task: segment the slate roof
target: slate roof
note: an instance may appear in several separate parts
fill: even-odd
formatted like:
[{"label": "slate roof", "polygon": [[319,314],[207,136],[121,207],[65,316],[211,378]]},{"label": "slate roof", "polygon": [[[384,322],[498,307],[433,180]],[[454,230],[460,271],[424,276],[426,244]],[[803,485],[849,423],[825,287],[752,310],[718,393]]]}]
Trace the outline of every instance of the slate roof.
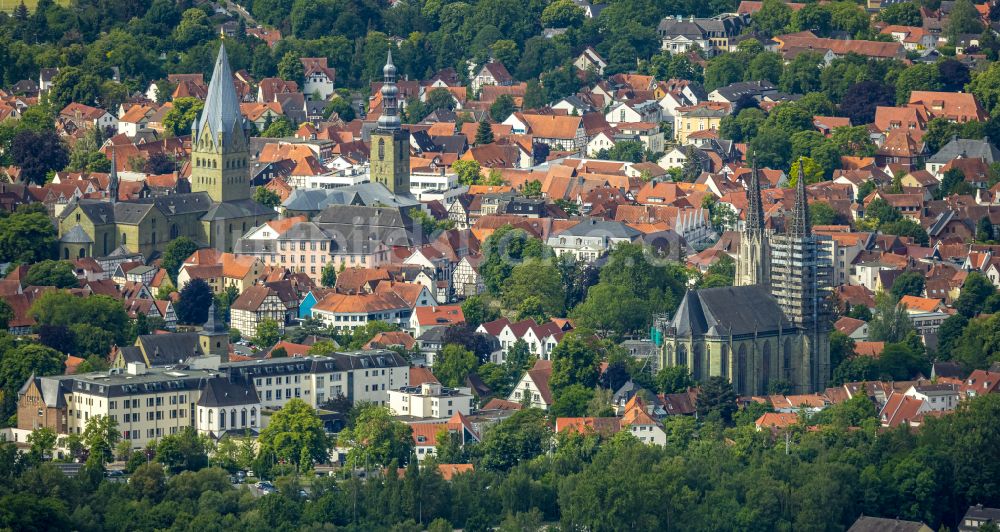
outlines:
[{"label": "slate roof", "polygon": [[232,379],[224,377],[216,377],[207,380],[201,392],[197,405],[204,407],[221,407],[238,406],[259,403],[259,399],[252,379]]},{"label": "slate roof", "polygon": [[199,345],[198,333],[174,333],[172,334],[158,334],[142,335],[138,337],[152,366],[165,366],[178,364],[190,357],[202,354]]},{"label": "slate roof", "polygon": [[773,332],[792,328],[791,323],[786,318],[774,298],[762,286],[733,286],[688,291],[681,303],[670,325],[677,336],[695,335],[722,336]]},{"label": "slate roof", "polygon": [[242,116],[240,112],[239,100],[232,82],[232,73],[223,43],[220,47],[209,86],[204,108],[197,127],[198,136],[207,129],[215,137],[223,134],[223,143],[227,144],[232,141],[231,135],[237,127],[242,128]]},{"label": "slate roof", "polygon": [[282,204],[284,208],[294,211],[320,211],[331,205],[354,205],[369,206],[382,205],[390,207],[410,207],[420,204],[415,199],[404,196],[393,195],[383,184],[370,182],[351,186],[332,189],[295,189]]},{"label": "slate roof", "polygon": [[621,222],[613,221],[606,221],[593,218],[582,221],[576,225],[558,234],[558,236],[607,236],[611,238],[629,239],[633,239],[642,235],[641,232]]},{"label": "slate roof", "polygon": [[969,158],[984,159],[988,164],[1000,160],[1000,151],[995,147],[986,139],[953,139],[946,144],[936,153],[927,160],[927,163],[940,164],[944,164],[958,157]]}]

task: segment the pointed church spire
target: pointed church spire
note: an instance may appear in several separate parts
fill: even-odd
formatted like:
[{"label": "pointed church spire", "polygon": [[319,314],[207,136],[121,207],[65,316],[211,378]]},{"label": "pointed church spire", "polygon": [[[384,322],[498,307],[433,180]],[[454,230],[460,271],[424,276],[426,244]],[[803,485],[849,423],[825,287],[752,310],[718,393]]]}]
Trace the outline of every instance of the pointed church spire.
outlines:
[{"label": "pointed church spire", "polygon": [[747,194],[748,202],[746,220],[746,233],[763,233],[765,221],[762,204],[760,183],[759,178],[755,154],[753,154],[752,170],[747,188]]},{"label": "pointed church spire", "polygon": [[805,184],[805,179],[802,160],[800,157],[799,163],[798,174],[795,192],[795,196],[792,219],[787,231],[792,237],[809,237],[811,234],[811,228],[809,218],[809,212]]},{"label": "pointed church spire", "polygon": [[219,51],[210,82],[203,111],[196,130],[198,135],[205,131],[206,125],[210,130],[214,140],[221,134],[223,138],[223,143],[227,144],[235,127],[242,119],[232,74],[224,44],[220,46]]},{"label": "pointed church spire", "polygon": [[119,198],[119,179],[117,171],[117,159],[116,155],[117,151],[112,145],[111,149],[112,153],[111,162],[111,170],[109,180],[108,192],[111,203],[116,203]]},{"label": "pointed church spire", "polygon": [[387,62],[383,69],[384,78],[382,87],[380,91],[382,96],[382,113],[378,120],[378,128],[387,131],[394,131],[400,129],[400,120],[397,111],[397,105],[398,89],[395,82],[397,70],[393,63],[392,59],[391,50],[388,50]]}]

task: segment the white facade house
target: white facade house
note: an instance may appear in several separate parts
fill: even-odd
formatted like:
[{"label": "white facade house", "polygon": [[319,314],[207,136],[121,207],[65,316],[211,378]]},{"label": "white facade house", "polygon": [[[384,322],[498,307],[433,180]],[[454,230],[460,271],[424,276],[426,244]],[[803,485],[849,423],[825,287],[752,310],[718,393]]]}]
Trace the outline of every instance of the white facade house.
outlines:
[{"label": "white facade house", "polygon": [[304,68],[304,88],[303,92],[306,97],[311,99],[317,96],[322,100],[328,100],[334,92],[335,74],[334,69],[328,67],[328,61],[326,57],[314,58],[306,58],[301,58]]},{"label": "white facade house", "polygon": [[408,386],[388,391],[389,407],[395,415],[419,418],[449,419],[457,412],[467,416],[472,410],[473,396],[469,388],[450,388],[444,387],[438,383],[427,382],[417,386]]},{"label": "white facade house", "polygon": [[532,369],[527,371],[522,377],[509,395],[508,400],[519,403],[526,403],[531,407],[547,410],[554,402],[548,382],[552,372],[551,361],[539,360]]},{"label": "white facade house", "polygon": [[196,404],[195,427],[200,434],[208,435],[217,439],[228,433],[242,435],[248,432],[252,434],[258,433],[261,427],[261,415],[262,405],[251,380],[240,381],[222,377],[215,377],[207,380]]},{"label": "white facade house", "polygon": [[951,411],[958,407],[960,396],[959,385],[949,383],[941,384],[920,384],[911,386],[905,393],[905,395],[924,401],[931,411],[942,412]]},{"label": "white facade house", "polygon": [[578,260],[588,262],[593,262],[617,244],[621,242],[632,242],[642,236],[641,232],[621,222],[605,221],[594,219],[588,219],[556,235],[550,236],[545,243],[552,248],[556,255],[571,254]]}]

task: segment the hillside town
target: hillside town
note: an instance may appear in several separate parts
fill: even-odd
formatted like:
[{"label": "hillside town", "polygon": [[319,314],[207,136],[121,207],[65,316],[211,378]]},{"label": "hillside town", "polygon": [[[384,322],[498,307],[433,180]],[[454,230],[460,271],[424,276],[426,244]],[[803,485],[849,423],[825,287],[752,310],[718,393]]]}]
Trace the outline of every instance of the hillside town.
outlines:
[{"label": "hillside town", "polygon": [[995,530],[1000,520],[1000,158],[1000,3],[929,0],[677,2],[558,0],[525,6],[513,0],[462,2],[309,0],[90,2],[39,0],[0,17],[0,230],[0,516],[0,529],[344,528],[354,530]]}]

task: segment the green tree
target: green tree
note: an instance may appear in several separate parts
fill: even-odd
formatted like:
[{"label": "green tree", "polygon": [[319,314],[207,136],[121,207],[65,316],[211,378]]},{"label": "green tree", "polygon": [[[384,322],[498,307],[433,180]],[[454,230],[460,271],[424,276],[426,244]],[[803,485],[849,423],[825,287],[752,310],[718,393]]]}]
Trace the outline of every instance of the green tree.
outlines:
[{"label": "green tree", "polygon": [[809,213],[811,225],[815,226],[836,224],[840,218],[840,214],[831,207],[829,203],[822,201],[818,201],[809,204]]},{"label": "green tree", "polygon": [[923,294],[925,283],[924,275],[919,272],[913,271],[907,271],[896,278],[893,282],[890,293],[896,300],[901,299],[904,295],[919,296]]},{"label": "green tree", "polygon": [[[520,309],[521,319],[529,316],[542,321],[548,317],[557,317],[565,314],[565,293],[559,272],[554,265],[551,260],[528,260],[514,267],[503,289],[502,300],[506,308]],[[537,300],[542,315],[523,311],[526,301]]]},{"label": "green tree", "polygon": [[504,94],[497,97],[493,104],[491,104],[489,111],[492,119],[497,123],[501,123],[509,117],[515,111],[515,102],[511,96]]},{"label": "green tree", "polygon": [[181,236],[169,242],[164,250],[161,262],[161,266],[166,270],[172,281],[176,282],[176,277],[182,263],[196,251],[198,250],[198,245],[194,241],[187,237]]},{"label": "green tree", "polygon": [[0,217],[0,261],[9,262],[34,263],[52,258],[56,255],[56,229],[45,213],[41,212],[27,212],[19,210],[5,217]]},{"label": "green tree", "polygon": [[903,104],[907,102],[912,91],[934,91],[942,89],[942,84],[937,66],[933,64],[918,64],[903,70],[899,75],[896,82],[896,98],[898,104]]},{"label": "green tree", "polygon": [[262,131],[260,136],[264,138],[285,138],[294,136],[297,127],[291,122],[289,118],[283,116],[275,120]]},{"label": "green tree", "polygon": [[658,392],[666,394],[679,393],[687,392],[688,388],[694,385],[687,366],[668,366],[660,370],[654,378]]},{"label": "green tree", "polygon": [[116,420],[109,416],[93,416],[86,422],[83,434],[83,441],[90,454],[90,458],[98,460],[101,465],[114,459],[114,451],[116,444],[120,437]]},{"label": "green tree", "polygon": [[5,420],[15,411],[18,395],[18,391],[26,382],[32,374],[40,377],[45,376],[63,374],[65,357],[60,353],[50,348],[35,344],[27,344],[15,347],[13,338],[5,333],[0,333],[0,385],[2,392],[2,409],[0,419]]},{"label": "green tree", "polygon": [[47,458],[51,459],[57,442],[57,435],[54,429],[47,427],[41,427],[34,430],[28,435],[26,440],[29,445],[29,452],[31,456],[35,461],[39,462]]},{"label": "green tree", "polygon": [[193,427],[184,427],[180,432],[164,436],[156,445],[156,460],[175,473],[182,471],[194,471],[208,466],[208,443],[207,438],[198,434]]},{"label": "green tree", "polygon": [[918,4],[909,2],[900,2],[883,7],[878,14],[878,19],[886,24],[906,26],[920,26],[922,22]]},{"label": "green tree", "polygon": [[536,198],[541,197],[542,193],[542,183],[538,180],[532,180],[526,183],[522,191],[525,197],[532,198]]},{"label": "green tree", "polygon": [[457,176],[460,184],[467,185],[472,185],[477,184],[482,180],[481,167],[477,161],[469,160],[459,160],[452,163],[452,170]]},{"label": "green tree", "polygon": [[278,75],[283,79],[289,81],[293,81],[301,85],[304,79],[304,66],[299,57],[295,52],[290,51],[285,53],[279,61],[277,66],[278,70]]},{"label": "green tree", "polygon": [[254,344],[262,348],[273,346],[280,339],[281,335],[279,324],[273,319],[266,318],[257,325],[256,333],[254,337]]},{"label": "green tree", "polygon": [[792,12],[788,5],[780,0],[764,0],[761,8],[754,16],[752,22],[753,27],[764,35],[768,37],[782,33],[791,22],[792,18]]},{"label": "green tree", "polygon": [[213,302],[213,298],[211,288],[204,280],[196,278],[186,283],[180,292],[180,298],[175,305],[175,310],[179,321],[186,324],[199,325],[204,323],[208,318],[209,305]]},{"label": "green tree", "polygon": [[545,28],[563,28],[578,27],[583,24],[585,16],[583,10],[570,0],[558,0],[546,6],[541,15],[541,22]]},{"label": "green tree", "polygon": [[412,429],[407,425],[394,419],[388,407],[367,403],[359,407],[354,426],[342,431],[338,439],[338,446],[349,448],[347,463],[350,467],[367,469],[385,466],[393,462],[400,464],[407,463],[413,452]]},{"label": "green tree", "polygon": [[321,271],[321,283],[323,287],[330,288],[334,287],[336,285],[337,275],[337,271],[332,261],[324,265]]},{"label": "green tree", "polygon": [[996,290],[986,276],[979,272],[970,272],[966,278],[962,286],[959,297],[954,303],[954,307],[961,314],[968,318],[972,318],[982,312],[987,311],[984,307],[986,302],[989,297],[996,293]]},{"label": "green tree", "polygon": [[879,292],[876,296],[876,306],[869,324],[869,337],[872,341],[901,342],[911,332],[915,330],[913,324],[904,305],[899,305],[897,298],[890,294]]},{"label": "green tree", "polygon": [[480,324],[496,320],[499,316],[499,311],[491,305],[486,296],[480,295],[476,295],[467,298],[461,305],[466,322],[473,329],[477,328]]},{"label": "green tree", "polygon": [[281,200],[277,193],[263,186],[260,186],[254,189],[253,200],[262,205],[273,209],[277,207],[281,204]]},{"label": "green tree", "polygon": [[191,133],[191,126],[200,115],[204,107],[204,102],[198,98],[190,97],[182,97],[173,100],[171,109],[164,116],[163,121],[163,125],[166,131],[176,137],[187,135]]},{"label": "green tree", "polygon": [[213,27],[204,10],[192,8],[184,11],[182,15],[180,23],[173,31],[173,37],[179,46],[184,47],[190,47],[200,43],[209,39],[213,32]]},{"label": "green tree", "polygon": [[531,459],[540,455],[548,449],[551,439],[551,430],[546,420],[544,412],[538,409],[530,408],[519,411],[487,430],[480,445],[481,458],[479,466],[489,471],[507,471],[522,461]]},{"label": "green tree", "polygon": [[494,142],[494,138],[492,129],[489,123],[484,120],[479,123],[475,137],[475,144],[478,145],[490,144]]},{"label": "green tree", "polygon": [[455,99],[447,89],[441,88],[439,87],[432,90],[427,94],[426,103],[428,112],[432,112],[438,110],[453,110],[456,104]]},{"label": "green tree", "polygon": [[812,184],[822,181],[824,178],[825,170],[816,161],[809,157],[802,157],[792,162],[789,172],[790,176],[787,187],[794,188],[797,184],[798,179],[800,172],[800,168],[806,179],[806,184]]},{"label": "green tree", "polygon": [[438,355],[434,367],[435,374],[443,385],[451,387],[463,386],[467,375],[475,370],[479,362],[474,353],[457,344],[449,344],[444,346]]},{"label": "green tree", "polygon": [[696,405],[699,417],[704,418],[710,416],[716,416],[725,423],[730,423],[733,415],[737,411],[736,394],[730,382],[725,377],[713,376],[703,383],[697,398]]},{"label": "green tree", "polygon": [[1000,361],[1000,314],[993,314],[992,316],[972,319],[967,324],[960,337],[953,341],[951,349],[951,359],[961,364],[966,371],[971,371],[975,369],[987,369],[992,363]]},{"label": "green tree", "polygon": [[953,5],[944,29],[944,33],[948,37],[951,44],[954,44],[958,37],[963,34],[980,34],[983,30],[983,25],[979,14],[971,0],[956,0]]},{"label": "green tree", "polygon": [[548,97],[544,89],[537,79],[528,79],[526,86],[525,95],[522,104],[523,109],[528,110],[538,109],[544,106],[548,103]]},{"label": "green tree", "polygon": [[26,277],[25,283],[30,286],[54,286],[58,288],[74,288],[78,286],[78,281],[72,263],[61,261],[46,260],[33,264],[30,268]]},{"label": "green tree", "polygon": [[588,389],[595,386],[599,377],[600,347],[596,338],[590,330],[578,328],[566,333],[562,340],[550,354],[552,369],[549,385],[556,396],[562,389],[578,383]]},{"label": "green tree", "polygon": [[327,462],[329,442],[324,430],[322,422],[313,408],[300,399],[291,399],[279,410],[272,415],[269,425],[261,431],[258,439],[261,456],[273,455],[277,458],[294,464],[299,471],[310,468],[314,462]]},{"label": "green tree", "polygon": [[68,151],[65,145],[54,130],[48,130],[37,132],[25,129],[17,133],[12,140],[10,150],[10,156],[12,163],[20,168],[21,172],[20,177],[24,182],[41,186],[47,182],[51,172],[62,170],[69,162]]},{"label": "green tree", "polygon": [[324,118],[328,119],[335,114],[344,122],[349,122],[355,119],[356,115],[354,109],[348,100],[342,97],[336,96],[329,101],[325,107],[323,112]]},{"label": "green tree", "polygon": [[587,415],[589,403],[593,400],[595,394],[593,389],[584,386],[579,384],[573,384],[562,389],[554,396],[554,402],[549,411],[552,417],[578,417]]},{"label": "green tree", "polygon": [[929,241],[929,236],[924,228],[917,222],[909,218],[902,218],[898,220],[879,225],[879,229],[882,233],[886,234],[912,238],[918,244],[924,246],[928,245]]}]

